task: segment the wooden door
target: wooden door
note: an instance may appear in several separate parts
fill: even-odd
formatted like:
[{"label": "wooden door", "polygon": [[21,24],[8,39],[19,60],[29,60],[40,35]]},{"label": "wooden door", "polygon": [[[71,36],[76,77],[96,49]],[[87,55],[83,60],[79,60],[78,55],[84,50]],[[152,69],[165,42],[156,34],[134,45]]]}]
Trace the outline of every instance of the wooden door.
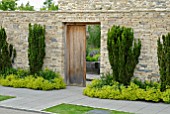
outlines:
[{"label": "wooden door", "polygon": [[86,84],[86,29],[85,25],[67,25],[67,52],[66,50],[67,54],[66,67],[67,72],[66,74],[67,84],[70,85],[85,86]]}]

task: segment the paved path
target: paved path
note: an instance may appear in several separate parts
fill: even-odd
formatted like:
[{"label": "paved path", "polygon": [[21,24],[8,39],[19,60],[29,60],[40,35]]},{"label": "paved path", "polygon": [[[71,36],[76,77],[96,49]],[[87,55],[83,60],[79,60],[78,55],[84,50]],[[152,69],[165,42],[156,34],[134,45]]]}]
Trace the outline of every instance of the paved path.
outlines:
[{"label": "paved path", "polygon": [[34,111],[30,112],[32,111],[27,111],[15,109],[5,108],[0,107],[0,114],[44,114],[40,112],[39,113],[37,112],[32,112]]},{"label": "paved path", "polygon": [[67,89],[60,90],[46,91],[42,91],[20,88],[22,89],[16,88],[4,87],[0,86],[0,94],[3,95],[7,95],[16,96],[16,98],[11,99],[3,101],[0,102],[0,106],[9,107],[20,109],[32,110],[36,111],[40,111],[46,108],[63,103],[75,104],[89,106],[101,108],[111,109],[113,110],[124,111],[142,114],[170,114],[170,104],[156,103],[150,103],[135,101],[130,101],[112,100],[104,99],[90,98],[86,96],[82,95],[82,93],[83,87],[68,86]]}]

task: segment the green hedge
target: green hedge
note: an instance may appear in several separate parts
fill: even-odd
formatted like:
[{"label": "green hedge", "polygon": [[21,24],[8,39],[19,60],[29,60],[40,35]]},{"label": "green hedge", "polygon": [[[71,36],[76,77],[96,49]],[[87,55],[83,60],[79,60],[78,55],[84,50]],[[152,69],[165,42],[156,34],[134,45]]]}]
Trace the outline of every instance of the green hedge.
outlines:
[{"label": "green hedge", "polygon": [[23,78],[21,78],[18,76],[14,74],[11,74],[5,77],[0,77],[0,85],[5,86],[13,87],[18,88],[27,88],[39,90],[47,90],[58,89],[62,89],[66,88],[66,86],[61,77],[57,77],[52,80],[48,81],[50,80],[47,80],[40,76],[35,76],[31,75]]},{"label": "green hedge", "polygon": [[104,85],[101,87],[100,88],[101,82],[101,80],[93,80],[91,84],[86,87],[83,92],[83,94],[89,96],[89,97],[93,97],[105,99],[109,99],[126,100],[138,100],[147,101],[158,102],[162,101],[166,103],[170,103],[170,89],[165,90],[167,91],[161,92],[160,89],[160,84],[156,83],[155,82],[153,87],[148,86],[147,85],[145,89],[141,88],[136,84],[133,82],[132,81],[128,87],[127,85],[127,87],[123,85],[118,83],[119,82],[113,82],[113,84],[111,85]]}]

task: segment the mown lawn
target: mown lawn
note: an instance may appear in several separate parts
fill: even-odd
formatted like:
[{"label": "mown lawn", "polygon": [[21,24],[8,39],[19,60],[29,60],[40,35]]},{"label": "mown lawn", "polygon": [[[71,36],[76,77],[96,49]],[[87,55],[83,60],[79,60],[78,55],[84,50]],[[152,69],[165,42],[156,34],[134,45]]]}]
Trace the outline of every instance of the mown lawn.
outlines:
[{"label": "mown lawn", "polygon": [[0,95],[0,101],[6,100],[11,98],[15,98],[16,97],[10,96],[4,96]]},{"label": "mown lawn", "polygon": [[112,114],[130,114],[132,113],[124,112],[117,111],[111,110],[107,110],[103,109],[95,108],[84,106],[77,105],[67,104],[61,104],[50,108],[48,108],[42,111],[50,112],[58,114],[84,114],[88,112],[88,111],[95,110],[95,109],[98,110],[103,110],[111,112],[109,113]]}]

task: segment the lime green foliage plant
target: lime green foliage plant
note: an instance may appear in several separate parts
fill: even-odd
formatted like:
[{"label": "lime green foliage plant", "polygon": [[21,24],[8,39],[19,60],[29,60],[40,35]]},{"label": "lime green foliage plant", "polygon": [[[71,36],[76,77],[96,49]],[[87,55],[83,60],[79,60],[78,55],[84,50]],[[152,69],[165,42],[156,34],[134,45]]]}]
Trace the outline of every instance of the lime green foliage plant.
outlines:
[{"label": "lime green foliage plant", "polygon": [[9,69],[13,68],[12,67],[13,62],[14,64],[14,60],[16,56],[16,51],[13,46],[12,44],[8,44],[7,40],[7,36],[4,28],[1,27],[0,30],[0,74],[3,74],[9,71]]},{"label": "lime green foliage plant", "polygon": [[0,85],[12,87],[19,88],[27,88],[39,90],[47,90],[58,89],[62,89],[66,87],[65,83],[64,83],[62,78],[60,77],[62,76],[57,77],[52,80],[48,81],[50,80],[47,80],[40,76],[36,76],[30,75],[23,78],[20,78],[19,76],[12,74],[7,76],[5,77],[7,78],[0,77]]},{"label": "lime green foliage plant", "polygon": [[11,10],[13,11],[17,9],[17,5],[16,1],[18,0],[4,0],[0,1],[0,10],[6,11]]},{"label": "lime green foliage plant", "polygon": [[[83,91],[83,94],[89,96],[89,97],[93,97],[105,99],[109,99],[126,100],[138,100],[147,101],[158,102],[162,101],[166,103],[170,103],[170,89],[168,89],[163,92],[160,91],[160,84],[156,82],[152,82],[152,84],[148,84],[151,82],[141,82],[144,87],[145,88],[140,88],[141,84],[139,85],[135,83],[137,82],[129,82],[131,83],[127,86],[124,86],[124,85],[114,81],[108,80],[112,77],[110,76],[111,77],[106,77],[103,79],[99,79],[93,80],[91,84],[86,87]],[[109,83],[110,85],[106,84]],[[111,82],[108,82],[109,81]]]},{"label": "lime green foliage plant", "polygon": [[44,27],[38,24],[34,24],[34,25],[29,24],[29,35],[28,39],[29,45],[28,54],[29,62],[30,70],[31,74],[33,74],[37,73],[42,70],[43,62],[45,55],[45,25]]},{"label": "lime green foliage plant", "polygon": [[161,91],[165,91],[168,85],[169,87],[170,85],[170,33],[166,34],[168,35],[163,35],[162,38],[163,43],[162,41],[161,43],[161,38],[159,38],[157,43],[158,45],[157,51],[158,59],[159,69],[160,73],[161,87]]},{"label": "lime green foliage plant", "polygon": [[138,42],[135,40],[134,39],[134,33],[132,29],[130,28],[123,27],[117,26],[112,26],[112,28],[108,30],[107,46],[109,58],[110,64],[112,69],[113,75],[114,80],[119,82],[125,85],[129,85],[132,75],[133,77],[134,70],[136,66],[138,63],[138,58],[140,54],[141,45],[141,41],[139,39]]},{"label": "lime green foliage plant", "polygon": [[100,56],[100,54],[97,54],[92,57],[88,55],[86,58],[86,61],[98,61]]}]

